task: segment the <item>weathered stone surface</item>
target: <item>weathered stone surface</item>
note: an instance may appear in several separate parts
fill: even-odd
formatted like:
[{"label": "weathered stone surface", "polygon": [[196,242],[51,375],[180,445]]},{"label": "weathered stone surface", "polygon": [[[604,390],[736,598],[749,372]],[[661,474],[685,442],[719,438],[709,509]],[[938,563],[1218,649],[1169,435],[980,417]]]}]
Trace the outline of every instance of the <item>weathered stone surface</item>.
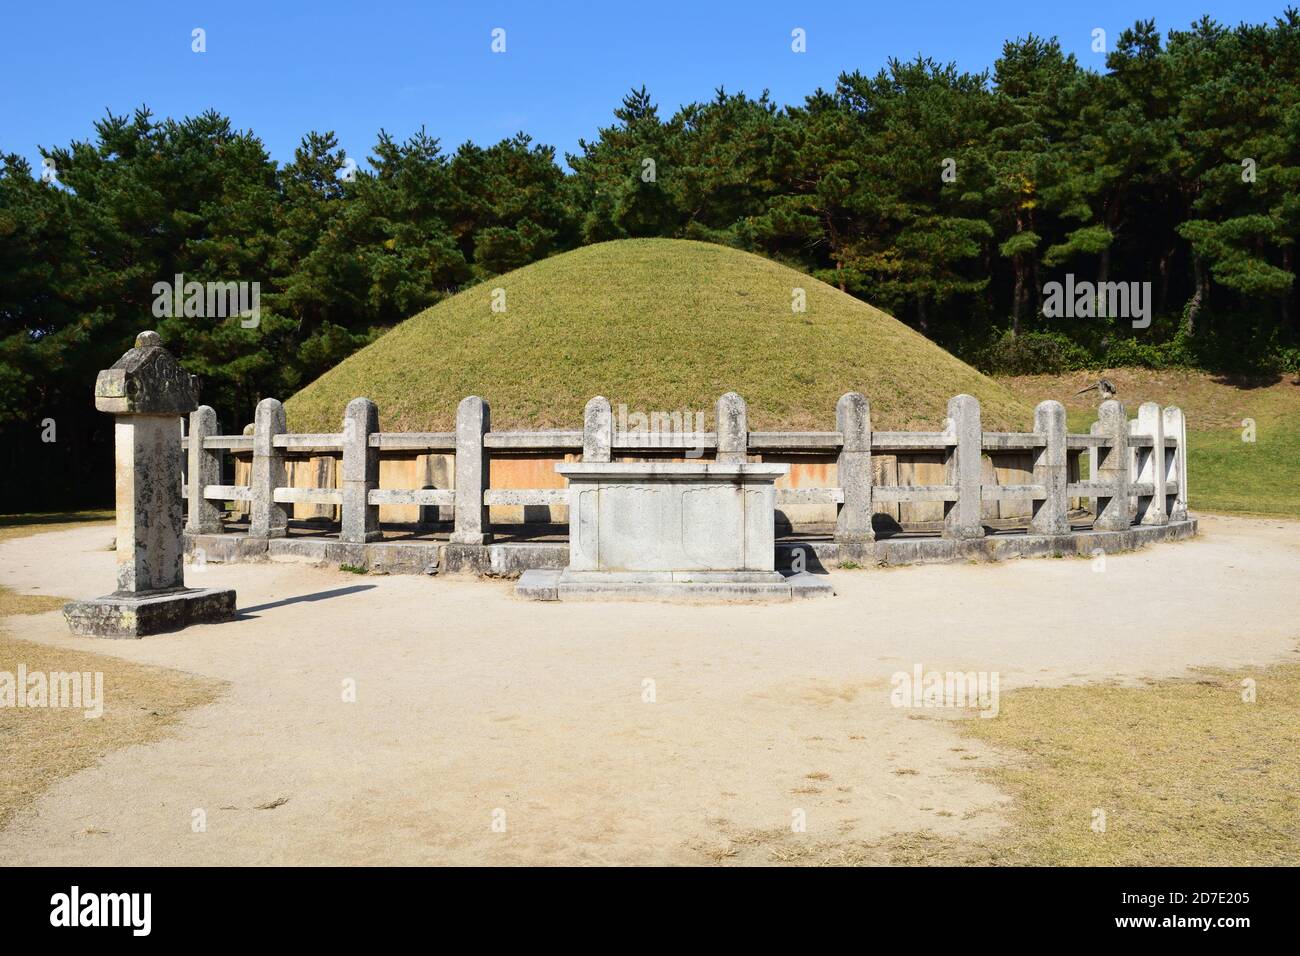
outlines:
[{"label": "weathered stone surface", "polygon": [[267,541],[266,557],[273,559],[312,560],[333,568],[345,564],[384,574],[436,574],[440,571],[441,548],[437,545],[399,541],[379,541],[363,544],[353,544],[318,538],[280,538]]},{"label": "weathered stone surface", "polygon": [[186,536],[187,552],[202,549],[207,563],[254,563],[269,560],[309,561],[335,567],[344,563],[380,573],[403,574],[470,574],[483,577],[515,578],[528,569],[563,569],[568,561],[568,545],[563,542],[496,542],[485,545],[464,545],[431,541],[377,541],[364,544],[348,544],[317,536],[287,537],[267,539],[232,533]]},{"label": "weathered stone surface", "polygon": [[775,479],[789,472],[788,465],[704,462],[576,463],[557,465],[555,470],[569,479],[570,509],[570,567],[576,571],[606,571],[773,570]]},{"label": "weathered stone surface", "polygon": [[229,589],[195,589],[181,588],[169,591],[132,594],[116,593],[92,600],[71,602],[64,606],[65,619],[74,634],[93,637],[127,639],[183,629],[193,624],[214,622],[227,619],[235,613],[236,591]]},{"label": "weathered stone surface", "polygon": [[451,536],[452,543],[480,545],[491,541],[489,509],[484,503],[483,493],[490,485],[490,459],[484,444],[484,435],[490,431],[490,408],[487,402],[476,396],[470,396],[460,402],[457,413],[455,471],[455,529]]},{"label": "weathered stone surface", "polygon": [[1123,403],[1111,398],[1100,405],[1096,432],[1110,440],[1109,447],[1099,450],[1095,481],[1111,485],[1111,495],[1099,496],[1094,529],[1108,531],[1121,531],[1130,528],[1130,470],[1129,427]]},{"label": "weathered stone surface", "polygon": [[677,583],[684,584],[781,584],[786,578],[778,571],[708,571],[698,570],[676,571],[577,571],[570,567],[563,570],[560,577],[561,584],[593,584],[612,583],[637,585]]},{"label": "weathered stone surface", "polygon": [[1068,478],[1066,438],[1067,434],[1066,411],[1061,402],[1049,400],[1039,403],[1035,410],[1034,432],[1045,437],[1046,445],[1037,451],[1033,466],[1033,483],[1044,486],[1047,498],[1032,502],[1031,533],[1047,535],[1063,535],[1069,532],[1067,488]]},{"label": "weathered stone surface", "polygon": [[185,550],[187,554],[197,555],[201,550],[205,563],[251,563],[266,560],[268,539],[237,533],[191,534],[187,532],[185,536]]},{"label": "weathered stone surface", "polygon": [[[161,345],[156,333],[146,332],[137,337],[136,346],[97,380],[97,407],[115,413],[116,525],[117,591],[101,598],[65,604],[65,618],[72,632],[89,636],[133,638],[184,627],[198,621],[223,619],[235,611],[235,591],[220,589],[189,589],[184,586],[185,515],[180,486],[182,415],[194,412],[197,433],[191,443],[190,488],[199,487],[195,502],[202,503],[202,486],[213,473],[203,448],[203,436],[216,426],[211,408],[196,409],[192,381]],[[202,507],[196,509],[195,532],[204,528]]]},{"label": "weathered stone surface", "polygon": [[1143,525],[1162,525],[1168,522],[1164,484],[1168,473],[1164,445],[1163,417],[1160,406],[1154,402],[1145,402],[1139,406],[1136,427],[1139,434],[1152,436],[1153,447],[1136,449],[1136,482],[1152,484],[1153,495],[1138,496],[1136,522]]},{"label": "weathered stone surface", "polygon": [[370,436],[379,430],[378,408],[374,402],[366,398],[355,398],[347,405],[343,425],[342,482],[342,507],[340,541],[347,543],[362,543],[383,539],[379,524],[379,506],[369,504],[368,493],[379,487],[379,449],[370,445]]},{"label": "weathered stone surface", "polygon": [[747,406],[743,398],[734,392],[728,392],[719,398],[716,404],[715,411],[717,430],[717,442],[716,461],[724,463],[742,463],[748,460],[748,429]]},{"label": "weathered stone surface", "polygon": [[147,331],[137,335],[134,347],[126,352],[112,367],[99,373],[95,385],[95,406],[102,412],[125,415],[164,415],[178,417],[194,411],[197,405],[193,378],[163,346],[157,332]]},{"label": "weathered stone surface", "polygon": [[515,588],[516,595],[525,599],[541,601],[559,601],[558,585],[561,572],[557,570],[537,570],[525,570],[520,576]]},{"label": "weathered stone surface", "polygon": [[487,577],[514,578],[529,569],[548,569],[559,570],[567,565],[569,546],[562,542],[510,542],[481,545],[464,545],[450,542],[441,549],[442,566],[448,574],[471,574]]},{"label": "weathered stone surface", "polygon": [[811,598],[835,596],[834,588],[828,575],[805,571],[786,577],[785,582],[790,588],[791,600],[802,600]]},{"label": "weathered stone surface", "polygon": [[[791,585],[774,567],[774,480],[788,473],[788,465],[701,461],[697,462],[577,463],[557,465],[555,470],[569,479],[570,511],[569,563],[552,586],[549,576],[522,581],[517,594],[542,600],[639,599],[686,601],[791,600]],[[801,578],[802,594],[816,592]]]},{"label": "weathered stone surface", "polygon": [[758,603],[781,602],[834,595],[833,587],[826,577],[806,573],[784,576],[777,572],[670,572],[584,572],[567,569],[563,571],[530,571],[521,576],[515,595],[526,599],[544,601],[661,601],[675,603],[712,603],[719,602]]},{"label": "weathered stone surface", "polygon": [[851,392],[844,395],[838,400],[836,410],[837,429],[844,439],[837,460],[838,479],[844,498],[837,517],[836,540],[845,543],[864,543],[874,541],[875,536],[872,524],[872,499],[873,469],[871,455],[871,422],[869,401],[861,393]]},{"label": "weathered stone surface", "polygon": [[118,416],[115,425],[117,591],[128,593],[172,589],[183,585],[183,550],[184,512],[179,483],[181,469],[180,420],[175,416]]},{"label": "weathered stone surface", "polygon": [[185,530],[190,533],[219,533],[222,529],[221,511],[217,502],[203,498],[204,486],[221,484],[221,451],[203,448],[204,439],[219,434],[220,428],[215,411],[210,406],[200,405],[190,416],[187,483],[188,487],[188,519]]},{"label": "weathered stone surface", "polygon": [[287,431],[286,414],[281,401],[268,398],[259,402],[256,408],[253,438],[253,453],[251,473],[250,537],[280,537],[286,535],[288,515],[284,506],[274,500],[274,489],[287,486],[287,473],[284,449],[274,446],[275,437]]},{"label": "weathered stone surface", "polygon": [[948,404],[948,429],[957,441],[949,453],[948,482],[957,488],[958,500],[950,504],[945,515],[943,533],[945,537],[963,539],[983,537],[981,485],[982,481],[982,432],[980,403],[974,396],[963,394],[951,399]]},{"label": "weathered stone surface", "polygon": [[[1195,536],[1198,527],[1195,519],[1187,519],[1160,526],[1136,526],[1119,531],[1072,530],[1068,535],[1006,534],[963,540],[929,537],[908,537],[878,538],[870,556],[876,563],[889,566],[970,561],[996,561],[1020,558],[1071,555],[1088,557],[1097,549],[1109,554],[1123,552],[1157,543],[1183,540]],[[833,568],[846,559],[860,565],[867,564],[862,553],[853,547],[829,541],[800,541],[777,543],[777,567],[790,568],[796,554],[808,568]]]},{"label": "weathered stone surface", "polygon": [[[1166,526],[1138,526],[1122,532],[1098,532],[1075,530],[1065,536],[1034,534],[1001,534],[962,542],[936,537],[883,537],[871,545],[840,544],[831,540],[778,541],[775,545],[775,567],[789,572],[797,552],[801,565],[822,579],[821,572],[847,561],[862,568],[877,563],[891,565],[1056,556],[1060,554],[1088,556],[1095,547],[1113,553],[1166,541],[1177,541],[1196,535],[1195,519],[1173,520]],[[363,560],[346,562],[393,574],[459,573],[488,577],[515,578],[530,570],[561,570],[568,565],[568,544],[562,541],[498,542],[483,546],[457,545],[433,541],[372,542],[358,548]],[[269,559],[305,560],[337,565],[339,542],[314,536],[268,539],[232,534],[186,536],[187,550],[202,548],[209,563],[259,562]]]},{"label": "weathered stone surface", "polygon": [[585,405],[584,416],[583,443],[582,461],[587,462],[610,462],[613,439],[613,419],[611,407],[608,399],[602,396],[595,396]]},{"label": "weathered stone surface", "polygon": [[[162,346],[155,332],[140,333],[135,346],[97,380],[97,407],[114,411],[116,514],[117,591],[126,595],[183,588],[183,537],[185,514],[178,479],[182,469],[180,408],[187,413],[195,409],[190,378]],[[108,402],[99,402],[99,386],[107,382]]]},{"label": "weathered stone surface", "polygon": [[1167,468],[1172,480],[1177,483],[1177,493],[1166,498],[1166,509],[1171,521],[1182,521],[1188,518],[1187,503],[1186,432],[1185,418],[1180,408],[1172,405],[1164,409],[1162,415],[1163,434],[1176,439],[1176,447],[1167,450]]}]

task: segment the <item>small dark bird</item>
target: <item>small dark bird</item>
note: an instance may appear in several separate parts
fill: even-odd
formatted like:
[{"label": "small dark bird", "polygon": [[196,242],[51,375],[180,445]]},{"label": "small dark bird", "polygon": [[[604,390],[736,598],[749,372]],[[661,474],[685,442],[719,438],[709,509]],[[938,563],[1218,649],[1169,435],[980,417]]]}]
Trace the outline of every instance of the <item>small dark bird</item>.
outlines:
[{"label": "small dark bird", "polygon": [[1089,391],[1096,389],[1103,401],[1113,399],[1117,393],[1117,389],[1115,385],[1105,378],[1101,378],[1095,383],[1088,386],[1076,393],[1076,395],[1081,395]]}]

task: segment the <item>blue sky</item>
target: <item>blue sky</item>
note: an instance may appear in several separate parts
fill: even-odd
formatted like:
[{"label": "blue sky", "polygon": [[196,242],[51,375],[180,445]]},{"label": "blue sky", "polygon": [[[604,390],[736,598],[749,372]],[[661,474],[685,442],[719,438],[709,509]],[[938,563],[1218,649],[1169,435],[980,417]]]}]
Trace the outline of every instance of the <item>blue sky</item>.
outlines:
[{"label": "blue sky", "polygon": [[[184,2],[6,0],[0,19],[0,63],[5,64],[6,94],[0,101],[0,151],[23,154],[39,169],[39,148],[91,137],[93,120],[146,104],[159,116],[182,117],[213,107],[260,136],[275,159],[284,162],[307,130],[334,130],[348,153],[363,162],[381,126],[400,139],[424,126],[450,152],[467,138],[486,145],[522,129],[558,149],[560,157],[613,118],[610,113],[630,87],[646,84],[666,117],[681,103],[710,98],[716,87],[756,94],[768,87],[779,104],[795,103],[845,70],[875,71],[892,55],[908,58],[919,52],[973,71],[991,66],[1005,39],[1032,33],[1055,36],[1086,65],[1102,68],[1104,56],[1090,51],[1092,28],[1104,28],[1111,43],[1134,19],[1154,17],[1163,32],[1207,14],[1224,23],[1265,22],[1280,14],[1286,0],[1138,0],[1082,3],[974,2],[808,2],[680,3],[661,0],[611,0],[589,3],[294,2],[286,0]],[[807,53],[791,53],[791,30],[806,30]],[[191,30],[206,30],[207,52],[191,52]],[[505,29],[506,53],[491,52],[491,31]]]}]

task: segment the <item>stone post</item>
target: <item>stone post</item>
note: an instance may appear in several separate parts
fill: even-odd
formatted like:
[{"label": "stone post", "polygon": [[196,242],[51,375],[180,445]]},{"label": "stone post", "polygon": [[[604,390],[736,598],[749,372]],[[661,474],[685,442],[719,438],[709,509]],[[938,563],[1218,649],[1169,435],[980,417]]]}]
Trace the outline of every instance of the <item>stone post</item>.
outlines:
[{"label": "stone post", "polygon": [[188,520],[185,530],[192,534],[213,534],[222,532],[221,510],[216,503],[205,498],[203,492],[206,485],[221,485],[221,450],[204,448],[204,439],[219,434],[219,425],[215,411],[210,406],[200,405],[190,416],[188,460]]},{"label": "stone post", "polygon": [[282,403],[275,399],[267,398],[258,403],[255,413],[251,485],[252,498],[250,512],[249,536],[262,538],[283,537],[287,532],[287,510],[274,500],[274,489],[287,486],[287,474],[284,449],[274,446],[274,437],[287,432],[286,416]]},{"label": "stone post", "polygon": [[112,594],[93,600],[70,602],[63,611],[72,632],[89,636],[130,638],[184,627],[193,622],[228,618],[236,606],[233,590],[187,589],[184,584],[183,541],[185,515],[179,481],[182,465],[180,417],[196,411],[195,384],[153,331],[137,335],[134,347],[109,369],[100,372],[95,385],[96,409],[115,415],[115,457],[117,588]]},{"label": "stone post", "polygon": [[602,396],[595,396],[586,404],[584,412],[583,441],[582,462],[610,462],[613,439],[613,419],[609,400]]},{"label": "stone post", "polygon": [[1069,533],[1067,486],[1068,481],[1066,409],[1059,401],[1048,400],[1038,404],[1035,409],[1034,432],[1045,439],[1045,445],[1038,449],[1033,467],[1034,484],[1042,485],[1046,491],[1046,498],[1032,501],[1031,533],[1046,535],[1064,535]]},{"label": "stone post", "polygon": [[342,477],[342,505],[340,542],[358,544],[382,539],[382,533],[379,528],[379,506],[370,504],[368,496],[370,491],[377,488],[379,483],[379,450],[370,445],[370,436],[379,430],[378,410],[376,404],[367,398],[355,398],[347,406],[343,423]]},{"label": "stone post", "polygon": [[483,437],[490,431],[490,408],[487,402],[474,395],[461,400],[457,412],[455,468],[455,527],[450,537],[451,543],[477,545],[491,542],[489,509],[484,503],[484,493],[490,483],[490,463]]},{"label": "stone post", "polygon": [[1108,447],[1098,450],[1097,474],[1093,480],[1110,486],[1108,494],[1099,494],[1094,529],[1111,531],[1124,530],[1130,528],[1130,468],[1129,429],[1124,405],[1117,400],[1111,399],[1101,403],[1096,431],[1108,440]]},{"label": "stone post", "polygon": [[947,465],[948,483],[956,487],[958,497],[956,501],[947,503],[943,536],[948,538],[971,539],[985,536],[982,521],[982,429],[980,404],[974,396],[962,394],[951,399],[948,404],[948,431],[957,441],[949,452]]},{"label": "stone post", "polygon": [[[1101,449],[1094,444],[1088,447],[1089,473],[1089,482],[1099,482],[1099,469],[1102,456]],[[1102,499],[1094,495],[1091,499],[1091,509],[1094,517],[1100,514],[1102,506]],[[1089,428],[1089,435],[1098,437],[1102,434],[1100,421],[1094,421]]]},{"label": "stone post", "polygon": [[839,398],[836,408],[837,430],[842,434],[842,445],[837,461],[838,481],[843,494],[843,501],[838,514],[835,538],[837,542],[849,544],[873,542],[875,538],[872,523],[872,493],[873,475],[871,455],[871,423],[869,400],[860,393],[850,391]]},{"label": "stone post", "polygon": [[1153,484],[1153,493],[1149,496],[1139,496],[1137,506],[1137,523],[1144,525],[1163,525],[1168,523],[1165,493],[1163,485],[1166,473],[1164,447],[1163,418],[1159,404],[1153,402],[1145,402],[1139,406],[1137,422],[1138,433],[1151,436],[1153,443],[1152,448],[1137,448],[1137,482]]},{"label": "stone post", "polygon": [[1187,499],[1187,458],[1185,417],[1180,408],[1173,406],[1164,408],[1162,426],[1164,434],[1176,439],[1176,446],[1166,450],[1166,471],[1170,480],[1177,481],[1177,494],[1166,497],[1166,510],[1171,521],[1186,521],[1188,516]]},{"label": "stone post", "polygon": [[717,447],[716,458],[717,462],[742,463],[748,461],[748,435],[747,406],[744,399],[734,392],[728,392],[719,398],[715,407],[717,434]]},{"label": "stone post", "polygon": [[[234,481],[236,485],[242,485],[251,489],[251,458],[234,457]],[[247,519],[251,513],[251,501],[240,499],[232,502],[231,515],[242,515]],[[256,426],[250,422],[243,427],[241,434],[245,437],[253,438]]]}]

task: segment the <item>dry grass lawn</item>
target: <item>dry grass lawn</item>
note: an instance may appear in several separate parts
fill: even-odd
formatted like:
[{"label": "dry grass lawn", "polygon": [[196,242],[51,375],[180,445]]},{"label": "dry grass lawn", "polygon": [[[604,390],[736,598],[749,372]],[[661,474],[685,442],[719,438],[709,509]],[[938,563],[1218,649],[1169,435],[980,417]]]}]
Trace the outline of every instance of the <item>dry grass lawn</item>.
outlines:
[{"label": "dry grass lawn", "polygon": [[[1265,668],[1198,672],[1192,678],[1149,681],[1143,686],[1105,684],[1021,689],[1002,694],[997,719],[956,719],[956,730],[1009,756],[998,767],[961,771],[982,775],[1010,796],[1009,827],[983,843],[964,842],[922,831],[900,833],[872,843],[851,838],[851,821],[841,839],[823,833],[814,838],[785,828],[754,830],[718,818],[707,842],[687,844],[700,864],[872,865],[1300,865],[1300,663]],[[104,674],[105,711],[101,719],[86,719],[80,709],[0,709],[0,829],[58,779],[91,765],[110,750],[160,740],[189,708],[209,703],[223,693],[224,682],[82,651],[20,640],[21,615],[55,611],[62,598],[22,595],[0,588],[0,671],[15,672],[20,662],[30,671],[98,671]],[[801,783],[812,792],[826,775],[813,767]],[[1255,701],[1242,700],[1244,679],[1254,680]],[[951,750],[966,759],[959,737]],[[952,719],[916,714],[912,719]]]},{"label": "dry grass lawn", "polygon": [[[1148,687],[1090,686],[1022,689],[1003,695],[998,718],[960,720],[962,732],[1014,755],[1010,766],[970,771],[986,775],[1012,795],[1011,825],[996,841],[979,844],[942,839],[925,832],[896,835],[878,842],[812,840],[787,830],[728,830],[727,821],[716,821],[726,838],[694,846],[702,862],[738,865],[1016,865],[1203,866],[1300,865],[1300,665],[1289,664],[1235,673],[1205,671],[1190,679],[1149,682]],[[1255,681],[1255,702],[1243,701],[1243,679]]]},{"label": "dry grass lawn", "polygon": [[[1237,672],[1206,671],[1191,679],[1156,682],[1145,688],[1094,686],[1021,690],[1005,696],[1000,718],[964,722],[965,732],[990,744],[1026,753],[1020,765],[992,771],[994,779],[1015,797],[1015,838],[1005,850],[1005,862],[1057,865],[1300,865],[1300,675],[1300,664]],[[1255,702],[1243,700],[1244,680],[1255,681]],[[1093,827],[1103,812],[1104,832]]]},{"label": "dry grass lawn", "polygon": [[[67,598],[43,595],[24,595],[0,586],[0,670],[15,675],[21,663],[28,672],[98,672],[103,674],[103,716],[88,719],[82,709],[0,707],[0,828],[55,781],[95,763],[106,752],[134,744],[147,744],[162,737],[187,709],[213,701],[223,691],[223,682],[155,667],[125,662],[112,657],[21,640],[12,634],[23,616],[59,610]],[[25,522],[18,515],[0,519],[0,537],[10,538],[77,525],[76,515],[58,515]]]}]

